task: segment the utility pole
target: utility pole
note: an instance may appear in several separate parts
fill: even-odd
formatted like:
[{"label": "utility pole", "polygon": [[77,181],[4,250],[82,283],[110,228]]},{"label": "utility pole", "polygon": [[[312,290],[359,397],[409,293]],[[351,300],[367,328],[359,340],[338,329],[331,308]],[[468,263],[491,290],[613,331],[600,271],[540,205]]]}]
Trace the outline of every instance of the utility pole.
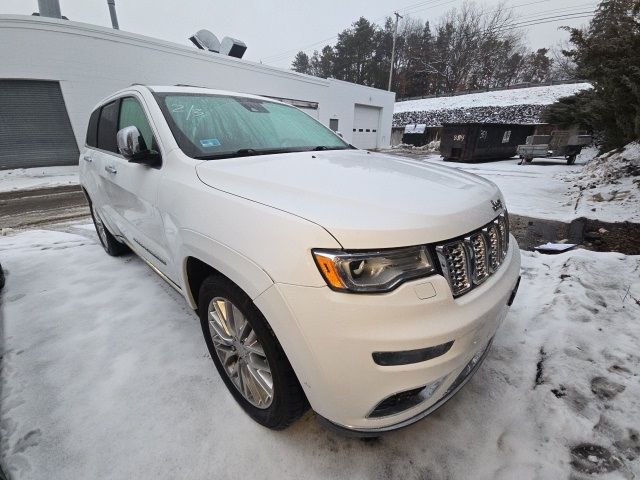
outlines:
[{"label": "utility pole", "polygon": [[391,90],[393,71],[394,62],[395,58],[395,52],[397,32],[399,18],[403,18],[398,12],[394,12],[395,17],[395,23],[393,37],[392,51],[391,60],[390,71],[389,75],[388,90],[389,92]]}]

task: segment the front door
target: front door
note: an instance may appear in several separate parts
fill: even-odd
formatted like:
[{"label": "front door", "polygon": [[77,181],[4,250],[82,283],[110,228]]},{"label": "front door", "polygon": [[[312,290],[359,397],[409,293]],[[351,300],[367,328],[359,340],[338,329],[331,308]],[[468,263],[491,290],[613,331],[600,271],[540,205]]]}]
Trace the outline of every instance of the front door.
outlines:
[{"label": "front door", "polygon": [[[103,189],[107,197],[105,210],[116,224],[118,229],[137,253],[151,263],[166,276],[172,279],[170,261],[161,213],[158,208],[158,191],[163,171],[161,166],[155,167],[129,162],[118,153],[102,151],[100,174],[103,180]],[[146,145],[162,153],[147,114],[143,105],[144,100],[134,95],[116,100],[117,112],[115,119],[115,130],[110,132],[115,136],[120,129],[130,126],[137,127]],[[102,121],[102,116],[99,127],[99,138]]]}]

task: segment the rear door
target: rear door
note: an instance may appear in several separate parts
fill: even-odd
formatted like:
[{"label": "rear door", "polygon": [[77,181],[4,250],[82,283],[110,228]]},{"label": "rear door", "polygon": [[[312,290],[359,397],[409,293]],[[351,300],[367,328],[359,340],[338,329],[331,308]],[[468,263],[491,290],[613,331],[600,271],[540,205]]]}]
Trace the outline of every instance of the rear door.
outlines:
[{"label": "rear door", "polygon": [[95,150],[97,146],[97,126],[101,108],[97,107],[91,114],[87,130],[85,145],[80,156],[79,165],[79,169],[82,175],[83,183],[90,197],[93,204],[97,207],[102,204],[102,200],[100,196],[99,179],[99,173],[93,160]]},{"label": "rear door", "polygon": [[[161,166],[153,167],[128,161],[118,153],[108,151],[112,147],[117,150],[116,137],[117,131],[128,126],[137,126],[146,145],[155,150],[162,152],[142,98],[134,94],[116,100],[114,109],[104,114],[106,134],[113,135],[113,145],[106,144],[107,150],[102,152],[102,167],[99,173],[102,177],[104,191],[108,197],[109,213],[120,231],[139,255],[143,257],[169,278],[173,277],[161,213],[158,208],[158,192],[163,171]],[[100,136],[103,117],[101,116],[99,127]]]},{"label": "rear door", "polygon": [[116,132],[120,99],[104,104],[99,110],[96,139],[96,145],[90,158],[90,162],[95,173],[98,193],[96,198],[92,198],[100,216],[114,235],[124,235],[121,224],[116,213],[116,207],[113,194],[112,175],[107,175],[106,167],[112,163],[112,157],[117,155]]}]

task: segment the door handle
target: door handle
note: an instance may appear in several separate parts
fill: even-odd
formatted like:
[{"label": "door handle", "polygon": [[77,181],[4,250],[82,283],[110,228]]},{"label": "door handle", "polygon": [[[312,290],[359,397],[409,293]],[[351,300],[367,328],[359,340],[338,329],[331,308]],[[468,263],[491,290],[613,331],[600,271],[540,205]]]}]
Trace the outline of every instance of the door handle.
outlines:
[{"label": "door handle", "polygon": [[112,166],[108,165],[104,167],[107,172],[112,174],[116,174],[117,172],[116,168]]},{"label": "door handle", "polygon": [[85,160],[87,162],[91,163],[92,161],[92,159],[90,155],[83,155],[83,160]]}]

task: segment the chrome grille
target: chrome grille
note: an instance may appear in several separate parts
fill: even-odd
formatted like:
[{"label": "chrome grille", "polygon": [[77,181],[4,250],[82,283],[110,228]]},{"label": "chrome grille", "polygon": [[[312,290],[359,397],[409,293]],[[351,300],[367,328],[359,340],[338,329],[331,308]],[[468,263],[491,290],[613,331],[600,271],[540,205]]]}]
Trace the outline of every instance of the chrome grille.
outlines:
[{"label": "chrome grille", "polygon": [[489,268],[491,272],[494,272],[499,266],[501,262],[501,257],[500,234],[496,223],[494,222],[482,230],[488,240],[488,250],[487,254],[489,261]]},{"label": "chrome grille", "polygon": [[458,294],[464,293],[472,287],[470,276],[469,256],[468,251],[463,242],[455,242],[436,247],[437,252],[440,259],[441,265],[453,291],[458,292]]},{"label": "chrome grille", "polygon": [[508,214],[504,212],[491,222],[480,229],[471,233],[460,239],[436,245],[436,250],[442,270],[450,285],[454,297],[460,296],[483,282],[499,269],[507,254],[509,243],[509,231]]},{"label": "chrome grille", "polygon": [[474,261],[473,266],[475,267],[473,273],[473,281],[477,284],[485,280],[489,275],[487,248],[485,237],[481,232],[470,237],[467,241],[472,250]]}]

